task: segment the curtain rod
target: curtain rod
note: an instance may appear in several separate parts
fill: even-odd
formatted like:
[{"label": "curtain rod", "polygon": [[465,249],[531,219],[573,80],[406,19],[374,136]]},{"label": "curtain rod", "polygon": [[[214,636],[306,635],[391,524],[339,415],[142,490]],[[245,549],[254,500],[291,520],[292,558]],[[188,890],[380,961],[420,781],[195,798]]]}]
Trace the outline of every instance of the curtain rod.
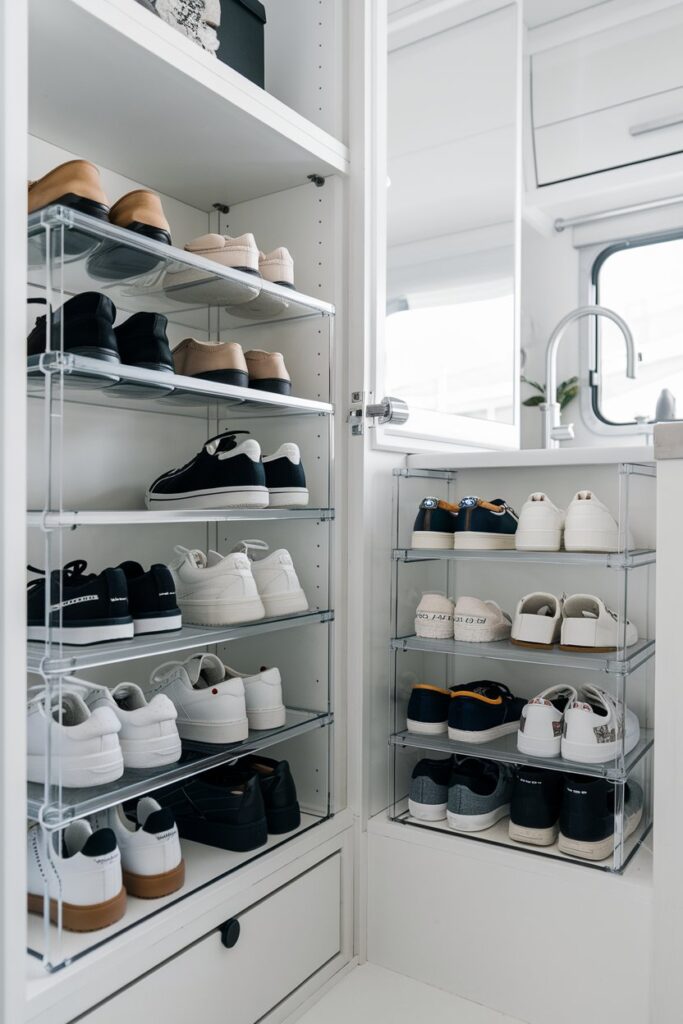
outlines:
[{"label": "curtain rod", "polygon": [[675,205],[683,202],[683,195],[678,195],[650,201],[585,215],[568,218],[557,218],[554,222],[554,227],[557,232],[562,232],[567,228],[602,221],[623,215]]}]

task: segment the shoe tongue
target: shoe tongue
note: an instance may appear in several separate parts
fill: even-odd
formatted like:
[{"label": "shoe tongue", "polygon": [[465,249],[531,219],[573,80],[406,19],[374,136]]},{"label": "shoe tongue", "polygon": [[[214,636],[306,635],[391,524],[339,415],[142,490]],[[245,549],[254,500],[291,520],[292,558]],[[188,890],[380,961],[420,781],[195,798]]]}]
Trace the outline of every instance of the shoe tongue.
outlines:
[{"label": "shoe tongue", "polygon": [[145,824],[151,814],[160,810],[161,806],[156,800],[149,796],[145,796],[138,801],[136,812],[137,821],[142,828]]},{"label": "shoe tongue", "polygon": [[191,681],[195,689],[202,689],[211,687],[223,681],[225,677],[225,672],[223,664],[217,656],[212,654],[201,654],[194,657],[186,666]]}]

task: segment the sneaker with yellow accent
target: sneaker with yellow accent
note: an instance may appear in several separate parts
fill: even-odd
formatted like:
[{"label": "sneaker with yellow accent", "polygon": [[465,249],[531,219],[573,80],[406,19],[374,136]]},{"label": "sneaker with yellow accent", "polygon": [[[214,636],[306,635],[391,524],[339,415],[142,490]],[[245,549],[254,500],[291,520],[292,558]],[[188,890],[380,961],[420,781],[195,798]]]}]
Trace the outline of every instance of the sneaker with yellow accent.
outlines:
[{"label": "sneaker with yellow accent", "polygon": [[458,504],[452,546],[456,549],[483,550],[515,549],[515,536],[518,524],[518,516],[503,498],[495,498],[490,501],[475,496],[464,497]]},{"label": "sneaker with yellow accent", "polygon": [[426,735],[436,735],[446,733],[448,725],[448,714],[451,697],[451,691],[431,684],[417,684],[412,690],[407,709],[407,728],[410,732]]},{"label": "sneaker with yellow accent", "polygon": [[487,742],[517,731],[522,710],[528,701],[514,697],[508,687],[501,683],[485,680],[452,689],[448,715],[448,735],[450,739],[471,743]]}]

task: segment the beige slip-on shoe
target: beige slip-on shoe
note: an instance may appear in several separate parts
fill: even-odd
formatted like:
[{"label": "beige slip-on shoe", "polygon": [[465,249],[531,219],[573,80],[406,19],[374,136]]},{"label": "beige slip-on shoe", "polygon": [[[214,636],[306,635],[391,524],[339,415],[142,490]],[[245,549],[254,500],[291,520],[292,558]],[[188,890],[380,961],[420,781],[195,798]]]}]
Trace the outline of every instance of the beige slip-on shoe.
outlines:
[{"label": "beige slip-on shoe", "polygon": [[240,344],[234,342],[218,343],[204,343],[192,338],[185,338],[173,351],[175,372],[182,375],[244,387],[248,387],[249,379],[247,364]]},{"label": "beige slip-on shoe", "polygon": [[267,254],[259,253],[259,270],[263,278],[270,282],[294,289],[293,260],[288,250],[284,247],[280,247]]},{"label": "beige slip-on shoe", "polygon": [[214,233],[207,233],[187,243],[184,247],[185,251],[225,267],[247,273],[255,279],[248,283],[215,276],[208,270],[189,268],[178,264],[167,272],[164,282],[164,288],[168,296],[179,301],[213,305],[237,306],[250,302],[259,295],[261,289],[259,268],[259,252],[253,235],[247,234],[234,238]]},{"label": "beige slip-on shoe", "polygon": [[244,353],[249,375],[249,387],[285,395],[291,395],[291,379],[287,370],[282,354],[278,352],[268,352],[261,350],[251,350]]}]

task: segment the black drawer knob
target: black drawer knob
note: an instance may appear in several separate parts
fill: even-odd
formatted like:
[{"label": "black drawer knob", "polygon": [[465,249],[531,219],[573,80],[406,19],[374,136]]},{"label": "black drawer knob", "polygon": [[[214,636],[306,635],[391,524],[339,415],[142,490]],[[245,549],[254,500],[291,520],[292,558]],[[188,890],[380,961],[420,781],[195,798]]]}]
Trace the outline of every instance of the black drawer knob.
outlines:
[{"label": "black drawer knob", "polygon": [[240,924],[238,918],[232,918],[222,924],[220,928],[221,941],[224,946],[229,949],[235,946],[240,936]]}]

